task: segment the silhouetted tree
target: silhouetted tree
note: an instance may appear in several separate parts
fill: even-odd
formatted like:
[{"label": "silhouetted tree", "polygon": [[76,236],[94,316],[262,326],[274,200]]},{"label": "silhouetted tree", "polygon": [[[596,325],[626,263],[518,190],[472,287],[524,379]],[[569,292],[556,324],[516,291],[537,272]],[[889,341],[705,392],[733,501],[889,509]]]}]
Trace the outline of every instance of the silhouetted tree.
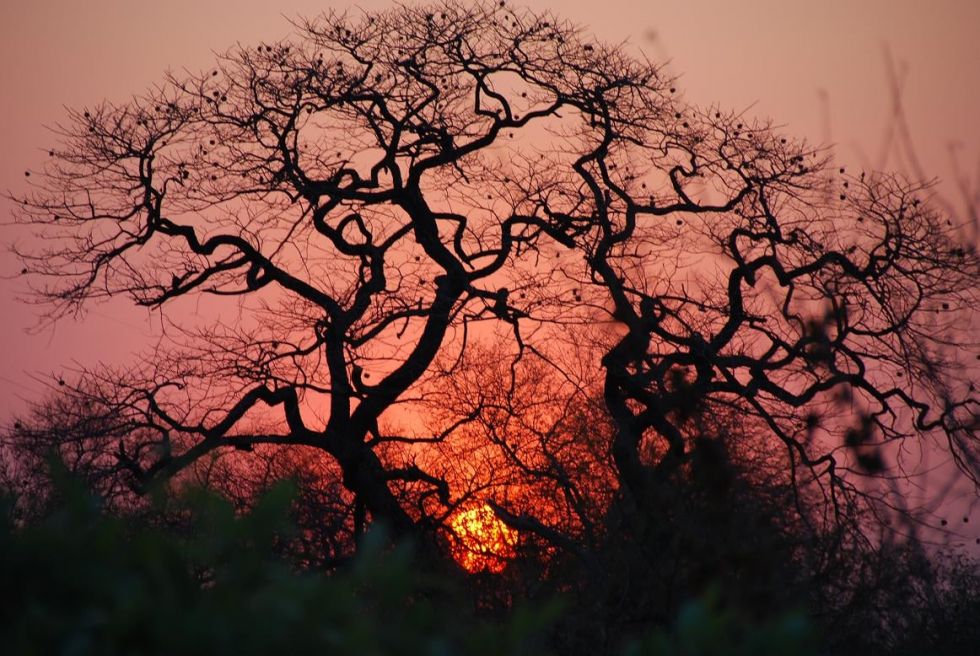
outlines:
[{"label": "silhouetted tree", "polygon": [[[860,476],[906,476],[900,452],[942,446],[973,481],[979,481],[975,378],[978,258],[929,203],[929,188],[884,174],[828,169],[828,155],[743,115],[688,104],[659,66],[597,42],[562,20],[496,3],[446,3],[352,16],[334,13],[298,23],[296,38],[232,51],[202,75],[174,76],[139,98],[72,111],[47,165],[31,177],[32,191],[18,201],[18,219],[45,237],[20,254],[52,318],[79,312],[91,301],[122,295],[167,317],[168,341],[128,371],[93,370],[63,384],[69,396],[92,398],[124,430],[88,435],[93,467],[122,474],[135,492],[203,466],[214,454],[269,445],[318,449],[335,461],[351,534],[369,517],[386,521],[397,535],[430,535],[465,497],[501,485],[543,484],[567,501],[560,519],[494,497],[500,516],[560,546],[574,544],[606,509],[575,508],[584,481],[611,454],[610,481],[593,500],[619,494],[638,531],[651,511],[686,502],[676,494],[680,480],[699,479],[705,496],[725,488],[729,453],[777,455],[802,521],[849,522],[855,497],[894,505],[892,488],[862,486]],[[475,342],[492,338],[504,363],[497,390],[464,375]],[[533,367],[549,367],[570,386],[547,412],[509,432],[537,403],[514,393],[547,394]],[[411,411],[454,390],[459,393],[456,416],[425,431]],[[599,399],[605,408],[602,455],[575,440],[593,411],[569,406]],[[443,455],[465,460],[474,425],[499,456],[467,476]],[[12,435],[47,433],[56,444],[68,431],[42,422]],[[590,342],[576,365],[564,357],[575,340]],[[735,417],[759,433],[715,430]],[[825,513],[802,510],[819,498]],[[191,319],[190,303],[205,316]]]}]

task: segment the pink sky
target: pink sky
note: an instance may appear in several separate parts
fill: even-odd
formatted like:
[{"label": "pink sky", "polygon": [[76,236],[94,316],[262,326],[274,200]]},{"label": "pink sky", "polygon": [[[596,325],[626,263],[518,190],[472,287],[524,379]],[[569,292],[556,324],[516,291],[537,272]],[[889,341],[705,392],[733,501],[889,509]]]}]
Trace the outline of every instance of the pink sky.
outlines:
[{"label": "pink sky", "polygon": [[[679,86],[695,103],[714,103],[771,117],[790,131],[821,142],[827,133],[820,90],[829,98],[830,135],[841,148],[841,160],[860,164],[856,146],[873,155],[878,149],[890,110],[883,55],[884,46],[910,67],[905,100],[915,142],[928,174],[949,178],[948,144],[956,142],[966,169],[976,178],[980,146],[980,42],[974,34],[980,22],[980,3],[961,0],[826,0],[804,3],[785,0],[629,0],[547,2],[534,0],[524,3],[536,9],[551,8],[609,41],[627,41],[653,58],[671,57],[671,71],[683,75]],[[42,126],[55,124],[64,114],[63,106],[93,104],[104,98],[122,100],[156,82],[165,69],[204,69],[213,59],[213,51],[285,36],[290,30],[285,17],[313,14],[327,6],[323,1],[175,0],[164,2],[41,0],[0,5],[0,83],[3,120],[0,124],[0,189],[23,190],[24,169],[37,166],[54,137]],[[0,280],[0,366],[0,420],[24,407],[24,399],[37,398],[44,386],[31,375],[57,373],[66,365],[125,360],[154,333],[152,317],[120,304],[93,308],[83,322],[67,321],[33,336],[24,331],[35,322],[36,308],[14,301],[24,284],[15,278]],[[10,276],[20,268],[9,255],[0,255],[0,275]],[[390,6],[390,2],[369,0],[358,3],[364,10]],[[3,226],[0,241],[7,243],[22,236]],[[0,212],[9,217],[9,203],[0,200]],[[340,9],[353,3],[333,2]]]}]

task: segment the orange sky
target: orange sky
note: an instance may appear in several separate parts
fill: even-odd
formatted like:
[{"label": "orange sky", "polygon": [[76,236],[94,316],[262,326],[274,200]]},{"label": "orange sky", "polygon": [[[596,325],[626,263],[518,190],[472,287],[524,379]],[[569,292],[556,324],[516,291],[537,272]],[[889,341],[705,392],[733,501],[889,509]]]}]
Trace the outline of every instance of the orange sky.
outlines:
[{"label": "orange sky", "polygon": [[[964,167],[976,178],[980,146],[980,42],[974,34],[980,22],[980,3],[967,0],[825,0],[810,2],[783,0],[605,0],[601,2],[528,0],[524,3],[536,9],[550,8],[610,41],[627,41],[653,58],[671,57],[671,71],[684,75],[679,86],[694,103],[715,103],[773,118],[792,132],[823,142],[828,133],[820,90],[829,98],[829,136],[841,146],[841,159],[860,165],[857,145],[874,160],[890,110],[883,55],[884,46],[909,66],[905,102],[916,145],[928,173],[949,178],[948,143],[958,142]],[[42,126],[55,124],[63,115],[63,105],[93,104],[103,98],[123,99],[157,81],[165,69],[207,68],[214,50],[281,37],[290,31],[284,16],[314,14],[328,3],[309,0],[169,0],[165,2],[39,0],[0,3],[0,116],[0,189],[23,190],[25,168],[38,166],[53,137]],[[36,336],[24,332],[34,321],[35,308],[14,302],[23,284],[18,279],[0,281],[0,420],[24,406],[22,399],[36,397],[44,388],[30,374],[57,372],[66,363],[92,364],[100,359],[123,361],[154,332],[149,316],[121,305],[95,308],[82,323],[65,322]],[[0,275],[11,276],[20,267],[6,254],[0,255]],[[392,5],[384,0],[362,0],[358,5],[366,10]],[[22,237],[5,226],[0,242]],[[0,199],[0,213],[9,216],[9,204]],[[330,5],[338,8],[354,4],[336,1]]]}]

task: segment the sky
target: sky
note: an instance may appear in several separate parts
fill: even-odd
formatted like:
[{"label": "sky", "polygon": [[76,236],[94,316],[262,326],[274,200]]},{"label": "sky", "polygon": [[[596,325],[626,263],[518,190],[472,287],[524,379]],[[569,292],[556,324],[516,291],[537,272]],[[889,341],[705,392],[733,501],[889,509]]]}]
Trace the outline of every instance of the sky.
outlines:
[{"label": "sky", "polygon": [[[535,9],[550,9],[609,42],[623,42],[657,60],[666,58],[688,100],[702,104],[714,103],[772,119],[790,133],[837,144],[841,163],[875,162],[892,107],[883,52],[889,49],[895,62],[908,67],[903,100],[913,139],[927,174],[944,180],[942,189],[952,193],[949,146],[954,145],[965,168],[976,178],[980,159],[980,42],[974,30],[980,23],[980,3],[967,0],[826,0],[806,2],[791,0],[621,0],[549,2],[530,0],[522,3]],[[160,80],[164,71],[207,69],[216,51],[286,36],[291,30],[286,18],[317,13],[327,7],[357,9],[353,3],[301,0],[169,0],[165,2],[40,0],[0,4],[0,191],[23,191],[25,169],[39,165],[54,138],[48,128],[63,118],[66,106],[81,106],[107,99],[122,100]],[[153,340],[160,324],[152,316],[119,303],[90,308],[83,321],[68,320],[31,332],[40,309],[16,300],[26,291],[16,261],[3,252],[0,263],[0,421],[21,410],[64,370],[101,361],[124,362]],[[25,238],[8,226],[10,203],[0,198],[0,244]],[[362,0],[356,6],[367,10],[392,6],[390,1]]]}]

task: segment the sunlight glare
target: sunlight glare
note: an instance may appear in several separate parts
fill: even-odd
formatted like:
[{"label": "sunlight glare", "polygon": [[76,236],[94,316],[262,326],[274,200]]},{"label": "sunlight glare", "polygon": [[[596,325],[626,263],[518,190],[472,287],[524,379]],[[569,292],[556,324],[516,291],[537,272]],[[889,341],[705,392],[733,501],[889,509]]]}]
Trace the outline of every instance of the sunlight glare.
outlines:
[{"label": "sunlight glare", "polygon": [[515,549],[519,533],[499,519],[488,504],[482,505],[459,511],[450,520],[450,526],[454,536],[452,547],[452,555],[461,567],[470,573],[487,572],[498,574],[505,569],[508,561],[516,555]]}]

